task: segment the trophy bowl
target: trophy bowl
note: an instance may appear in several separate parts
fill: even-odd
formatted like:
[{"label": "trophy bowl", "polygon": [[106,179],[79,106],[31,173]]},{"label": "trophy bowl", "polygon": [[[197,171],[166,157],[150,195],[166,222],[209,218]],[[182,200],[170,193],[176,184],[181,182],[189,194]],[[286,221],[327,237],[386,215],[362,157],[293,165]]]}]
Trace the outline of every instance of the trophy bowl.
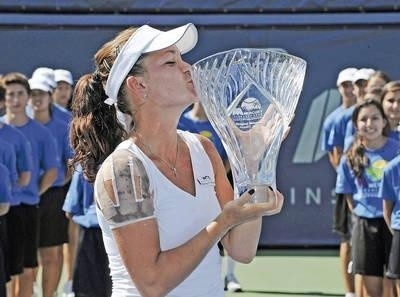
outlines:
[{"label": "trophy bowl", "polygon": [[198,61],[192,67],[192,75],[197,94],[211,123],[219,136],[227,152],[234,180],[235,194],[239,195],[251,187],[256,189],[255,202],[265,202],[266,194],[257,194],[257,190],[262,188],[269,187],[276,189],[276,167],[281,143],[292,119],[299,99],[304,79],[306,67],[306,62],[302,59],[289,54],[271,49],[238,48],[214,54]]}]

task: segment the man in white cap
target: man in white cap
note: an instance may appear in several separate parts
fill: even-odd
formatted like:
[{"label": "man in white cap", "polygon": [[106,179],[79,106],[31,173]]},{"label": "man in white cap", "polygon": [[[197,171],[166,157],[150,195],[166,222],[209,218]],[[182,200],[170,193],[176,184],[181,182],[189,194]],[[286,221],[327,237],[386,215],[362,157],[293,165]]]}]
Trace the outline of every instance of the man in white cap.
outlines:
[{"label": "man in white cap", "polygon": [[[338,138],[337,142],[333,142],[333,135],[338,136],[338,131],[342,131],[342,128],[340,124],[343,117],[347,117],[352,114],[353,107],[356,102],[356,98],[354,92],[353,79],[358,70],[352,67],[344,69],[339,73],[336,84],[342,100],[342,104],[329,115],[325,120],[323,125],[322,140],[322,150],[327,151],[329,155],[329,160],[332,166],[335,170],[339,163],[343,150],[343,145],[340,140],[344,141],[344,131],[343,134],[343,139]],[[350,243],[350,235],[348,223],[348,215],[349,211],[343,195],[337,193],[335,208],[333,226],[333,231],[340,235],[340,253],[341,273],[344,281],[346,293],[346,297],[353,297],[355,292],[354,283],[354,279],[352,275],[348,273],[347,268],[350,261],[350,254],[351,250]]]},{"label": "man in white cap", "polygon": [[357,71],[357,69],[353,67],[349,68],[346,68],[339,72],[336,83],[339,92],[341,96],[342,101],[340,106],[330,113],[324,121],[322,135],[321,145],[321,149],[329,153],[329,159],[333,167],[336,167],[338,163],[338,160],[335,160],[333,153],[333,148],[328,142],[331,130],[337,117],[345,110],[355,104],[356,100],[353,91],[354,89],[352,84],[354,75]]}]

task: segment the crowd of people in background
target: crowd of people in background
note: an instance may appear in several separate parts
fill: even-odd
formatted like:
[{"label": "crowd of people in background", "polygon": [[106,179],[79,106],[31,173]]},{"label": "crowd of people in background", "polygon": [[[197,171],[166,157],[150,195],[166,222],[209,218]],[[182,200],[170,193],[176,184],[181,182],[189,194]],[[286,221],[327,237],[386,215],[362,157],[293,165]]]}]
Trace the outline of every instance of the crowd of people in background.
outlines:
[{"label": "crowd of people in background", "polygon": [[[71,115],[69,108],[72,97],[74,81],[69,70],[42,67],[35,70],[29,79],[21,73],[9,73],[1,76],[0,84],[0,296],[17,297],[39,296],[38,287],[43,297],[55,297],[63,268],[67,273],[67,281],[63,287],[63,297],[79,296],[109,297],[111,293],[111,281],[108,262],[96,213],[93,195],[93,185],[84,178],[82,170],[68,171],[68,161],[74,155],[70,145],[69,134]],[[341,270],[347,297],[360,296],[400,296],[400,87],[400,81],[392,81],[383,71],[366,68],[346,68],[337,75],[337,86],[342,102],[325,120],[322,133],[322,149],[328,153],[330,163],[337,173],[336,189],[336,202],[333,228],[340,236],[340,254]],[[201,134],[212,140],[224,162],[227,174],[230,174],[228,158],[218,137],[208,119],[200,103],[196,103],[182,115],[178,128]],[[235,292],[242,290],[234,274],[235,263],[228,255],[224,290]],[[35,282],[41,278],[40,286]]]},{"label": "crowd of people in background", "polygon": [[366,68],[359,69],[351,67],[341,70],[337,78],[337,87],[342,99],[341,104],[326,117],[322,131],[322,150],[328,152],[329,160],[337,175],[335,188],[336,198],[333,226],[333,230],[340,235],[340,256],[341,272],[347,297],[363,297],[372,296],[381,297],[400,296],[400,247],[399,243],[400,233],[400,200],[399,181],[400,165],[399,161],[400,143],[400,81],[392,81],[383,71]]},{"label": "crowd of people in background", "polygon": [[[40,67],[33,72],[30,78],[21,73],[9,73],[0,77],[0,231],[0,296],[17,297],[29,297],[34,296],[53,297],[57,295],[63,269],[66,274],[66,282],[62,286],[62,297],[80,296],[107,297],[111,296],[111,282],[109,266],[97,217],[93,195],[93,185],[86,180],[81,169],[77,167],[72,173],[68,166],[68,162],[73,153],[70,143],[69,134],[70,123],[72,115],[70,109],[74,85],[72,74],[69,70]],[[192,108],[183,114],[178,128],[200,134],[210,139],[216,146],[224,161],[228,175],[232,181],[227,156],[222,144],[207,117],[200,103],[196,103]],[[234,273],[236,262],[227,255],[227,264],[225,280],[225,290],[232,292],[241,292],[241,287]],[[219,245],[221,255],[224,255],[223,245]]]}]

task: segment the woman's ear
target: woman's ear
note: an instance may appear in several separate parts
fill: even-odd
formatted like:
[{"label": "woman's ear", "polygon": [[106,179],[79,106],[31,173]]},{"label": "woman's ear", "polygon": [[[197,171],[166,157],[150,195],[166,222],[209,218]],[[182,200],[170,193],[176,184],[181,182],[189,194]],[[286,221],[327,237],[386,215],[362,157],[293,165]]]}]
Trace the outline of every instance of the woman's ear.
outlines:
[{"label": "woman's ear", "polygon": [[129,76],[126,80],[126,87],[127,91],[134,95],[135,97],[139,98],[143,98],[144,94],[148,93],[147,92],[147,87],[145,82],[144,81],[143,77],[137,76]]}]

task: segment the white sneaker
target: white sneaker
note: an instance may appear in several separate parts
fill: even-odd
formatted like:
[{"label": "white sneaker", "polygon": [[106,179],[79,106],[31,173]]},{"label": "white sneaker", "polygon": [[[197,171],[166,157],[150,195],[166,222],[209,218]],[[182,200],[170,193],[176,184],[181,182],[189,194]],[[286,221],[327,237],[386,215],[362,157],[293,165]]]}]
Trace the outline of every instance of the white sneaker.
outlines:
[{"label": "white sneaker", "polygon": [[75,295],[73,291],[72,290],[72,281],[68,281],[64,284],[63,288],[63,292],[62,297],[75,297]]},{"label": "white sneaker", "polygon": [[242,292],[242,289],[240,284],[236,278],[233,274],[230,274],[226,276],[224,280],[224,290],[230,292]]}]

